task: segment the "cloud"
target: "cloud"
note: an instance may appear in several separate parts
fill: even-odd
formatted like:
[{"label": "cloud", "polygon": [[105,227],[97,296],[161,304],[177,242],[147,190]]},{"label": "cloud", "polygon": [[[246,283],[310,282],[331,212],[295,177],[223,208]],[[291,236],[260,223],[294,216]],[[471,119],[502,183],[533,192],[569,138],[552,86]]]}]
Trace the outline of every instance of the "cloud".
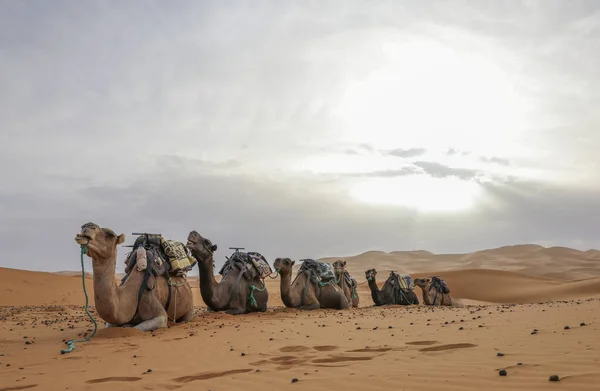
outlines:
[{"label": "cloud", "polygon": [[400,149],[394,149],[386,152],[386,154],[393,156],[404,158],[408,158],[420,156],[426,153],[426,149],[424,148],[416,148],[404,149],[398,148]]},{"label": "cloud", "polygon": [[338,175],[344,177],[367,178],[389,178],[405,176],[417,174],[421,171],[418,167],[412,166],[408,166],[400,169],[394,170],[379,170],[364,172],[348,173],[340,174]]},{"label": "cloud", "polygon": [[476,170],[472,169],[462,168],[455,168],[444,165],[440,163],[434,162],[422,161],[413,162],[414,165],[421,168],[426,173],[435,178],[443,178],[453,176],[460,178],[458,179],[468,180],[477,177],[480,172]]}]

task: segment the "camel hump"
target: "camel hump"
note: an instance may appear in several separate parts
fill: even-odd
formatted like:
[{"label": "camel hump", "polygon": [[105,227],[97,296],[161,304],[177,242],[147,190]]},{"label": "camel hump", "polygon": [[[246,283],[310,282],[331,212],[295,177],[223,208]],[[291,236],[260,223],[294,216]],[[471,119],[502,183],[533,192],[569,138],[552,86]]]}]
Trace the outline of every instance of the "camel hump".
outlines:
[{"label": "camel hump", "polygon": [[273,272],[265,257],[261,254],[257,252],[244,252],[236,251],[229,257],[219,272],[224,278],[232,269],[240,269],[244,277],[249,280],[252,280],[258,277],[264,279]]},{"label": "camel hump", "polygon": [[431,283],[434,288],[439,292],[446,294],[450,294],[450,289],[445,281],[440,278],[440,277],[436,276],[432,276],[431,279]]},{"label": "camel hump", "polygon": [[414,289],[414,283],[412,277],[408,274],[400,274],[393,271],[390,274],[391,283],[396,286],[405,291],[410,291]]},{"label": "camel hump", "polygon": [[333,267],[329,263],[317,261],[313,259],[302,259],[301,261],[302,263],[298,273],[299,274],[310,270],[313,281],[314,282],[318,281],[325,282],[335,279],[335,273]]}]

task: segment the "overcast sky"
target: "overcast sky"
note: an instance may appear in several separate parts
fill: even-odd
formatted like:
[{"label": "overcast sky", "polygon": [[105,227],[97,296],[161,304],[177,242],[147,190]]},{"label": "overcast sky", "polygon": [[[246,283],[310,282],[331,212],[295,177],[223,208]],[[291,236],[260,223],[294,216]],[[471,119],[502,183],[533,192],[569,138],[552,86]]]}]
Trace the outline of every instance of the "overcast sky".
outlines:
[{"label": "overcast sky", "polygon": [[[128,236],[135,231],[152,231],[184,242],[189,231],[196,230],[218,244],[217,261],[220,265],[232,245],[263,253],[271,262],[276,257],[309,258],[356,254],[369,250],[389,251],[423,249],[439,253],[462,252],[518,243],[568,246],[585,250],[600,247],[600,67],[600,5],[598,1],[316,1],[26,1],[0,1],[0,247],[3,253],[0,266],[42,270],[77,270],[79,250],[73,237],[88,220]],[[126,253],[119,249],[119,265]]]}]

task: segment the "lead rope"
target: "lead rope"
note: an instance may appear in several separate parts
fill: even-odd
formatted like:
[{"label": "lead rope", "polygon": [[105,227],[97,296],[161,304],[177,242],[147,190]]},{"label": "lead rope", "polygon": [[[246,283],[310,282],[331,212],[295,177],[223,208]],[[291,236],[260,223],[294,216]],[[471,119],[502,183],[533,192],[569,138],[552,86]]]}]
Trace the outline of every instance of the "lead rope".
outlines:
[{"label": "lead rope", "polygon": [[61,354],[69,353],[74,350],[76,342],[86,342],[90,340],[95,334],[97,330],[97,325],[96,321],[89,311],[89,302],[85,282],[85,278],[84,261],[83,259],[85,254],[87,254],[87,248],[86,244],[81,244],[81,252],[80,256],[81,260],[82,278],[82,284],[85,297],[85,311],[88,316],[94,324],[94,330],[91,335],[87,336],[83,339],[79,340],[70,340],[66,342],[68,349],[61,350]]}]

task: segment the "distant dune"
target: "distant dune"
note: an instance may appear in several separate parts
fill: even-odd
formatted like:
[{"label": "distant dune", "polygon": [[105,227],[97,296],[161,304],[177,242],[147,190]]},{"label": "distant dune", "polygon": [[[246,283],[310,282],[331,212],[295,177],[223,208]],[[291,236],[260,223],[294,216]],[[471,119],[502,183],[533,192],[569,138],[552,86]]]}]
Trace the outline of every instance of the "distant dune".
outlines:
[{"label": "distant dune", "polygon": [[[411,274],[414,278],[438,275],[447,281],[451,288],[453,297],[477,302],[500,303],[533,303],[543,301],[569,299],[600,294],[600,251],[594,250],[583,251],[562,247],[548,247],[528,244],[503,247],[464,254],[436,254],[426,251],[395,251],[388,253],[380,251],[368,251],[357,256],[323,258],[322,261],[333,262],[338,259],[346,260],[349,270],[359,282],[365,282],[364,271],[370,268],[378,269],[378,283],[382,285],[390,270]],[[35,272],[0,268],[0,305],[79,304],[83,301],[81,283],[79,271],[63,271],[55,273]],[[279,280],[268,280],[267,285],[271,293],[270,306],[282,305],[279,295]],[[367,283],[360,286],[361,306],[372,305]],[[203,305],[199,293],[197,277],[190,277],[198,305]],[[93,292],[93,283],[90,273],[85,273],[89,292]]]}]

